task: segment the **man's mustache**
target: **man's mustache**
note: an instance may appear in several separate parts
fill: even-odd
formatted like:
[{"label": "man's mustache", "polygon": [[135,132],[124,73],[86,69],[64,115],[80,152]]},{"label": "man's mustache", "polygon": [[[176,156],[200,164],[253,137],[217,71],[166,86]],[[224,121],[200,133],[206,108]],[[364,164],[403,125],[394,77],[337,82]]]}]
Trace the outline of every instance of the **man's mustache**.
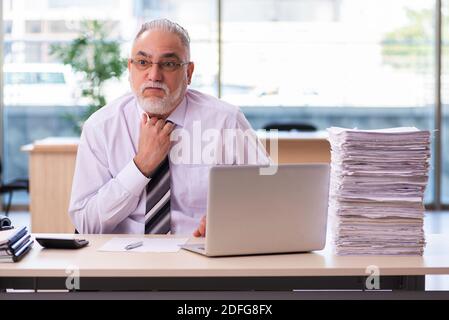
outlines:
[{"label": "man's mustache", "polygon": [[156,88],[161,89],[167,94],[169,91],[169,90],[166,84],[157,82],[146,82],[142,84],[140,88],[140,92],[143,94],[146,89]]}]

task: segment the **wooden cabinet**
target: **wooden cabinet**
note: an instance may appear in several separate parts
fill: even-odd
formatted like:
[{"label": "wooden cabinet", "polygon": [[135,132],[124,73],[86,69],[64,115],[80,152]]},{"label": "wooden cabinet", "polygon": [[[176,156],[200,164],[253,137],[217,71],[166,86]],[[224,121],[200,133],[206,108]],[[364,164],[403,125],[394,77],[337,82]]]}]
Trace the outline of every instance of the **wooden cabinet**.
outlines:
[{"label": "wooden cabinet", "polygon": [[78,139],[74,139],[48,138],[23,147],[22,150],[29,152],[30,205],[31,223],[31,231],[34,233],[74,233],[74,228],[68,214],[68,209],[76,157]]},{"label": "wooden cabinet", "polygon": [[330,145],[327,139],[327,133],[320,131],[321,132],[299,133],[295,132],[289,133],[279,132],[277,138],[278,160],[273,154],[273,148],[274,146],[271,141],[270,136],[260,133],[258,135],[261,140],[266,146],[267,150],[275,161],[282,164],[293,163],[308,163],[321,162],[330,163]]}]

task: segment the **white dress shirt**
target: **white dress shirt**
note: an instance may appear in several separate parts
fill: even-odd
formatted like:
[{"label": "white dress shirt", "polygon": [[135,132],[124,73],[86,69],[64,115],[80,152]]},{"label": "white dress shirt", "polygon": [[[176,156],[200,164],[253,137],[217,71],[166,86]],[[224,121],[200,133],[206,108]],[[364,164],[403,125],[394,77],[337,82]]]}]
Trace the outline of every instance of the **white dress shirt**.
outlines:
[{"label": "white dress shirt", "polygon": [[[145,196],[145,188],[150,179],[144,176],[136,166],[133,160],[137,152],[140,129],[140,122],[143,112],[133,94],[127,94],[95,112],[84,124],[77,155],[69,212],[72,221],[80,233],[111,233],[144,234],[144,217],[146,209]],[[192,151],[190,155],[182,149],[181,156],[189,155],[190,162],[170,160],[171,186],[171,233],[190,235],[198,226],[201,217],[206,214],[208,183],[208,174],[211,164],[202,162],[200,151],[207,156],[208,152],[204,148],[205,140],[202,149],[197,151],[198,143],[191,145]],[[240,110],[236,107],[215,98],[193,90],[187,90],[184,99],[167,119],[173,122],[180,131],[198,139],[198,125],[203,133],[209,129],[222,132],[229,129],[251,130],[250,125]],[[246,163],[248,158],[238,158],[238,151],[236,156],[231,155],[233,163]],[[214,156],[216,163],[229,163],[229,159],[223,162],[225,156],[221,153],[221,158]],[[267,158],[260,157],[257,163],[267,163]],[[227,148],[225,140],[218,140],[223,148]],[[255,146],[248,144],[244,152]],[[256,144],[256,148],[260,151],[260,144]]]}]

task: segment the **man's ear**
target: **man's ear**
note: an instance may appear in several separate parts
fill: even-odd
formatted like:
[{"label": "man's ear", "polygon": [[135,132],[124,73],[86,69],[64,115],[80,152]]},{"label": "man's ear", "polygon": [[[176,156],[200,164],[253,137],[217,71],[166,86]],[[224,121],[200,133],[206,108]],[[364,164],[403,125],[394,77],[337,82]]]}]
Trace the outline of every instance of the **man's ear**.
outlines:
[{"label": "man's ear", "polygon": [[194,69],[194,63],[192,62],[190,62],[187,68],[187,74],[188,84],[191,84],[191,81]]}]

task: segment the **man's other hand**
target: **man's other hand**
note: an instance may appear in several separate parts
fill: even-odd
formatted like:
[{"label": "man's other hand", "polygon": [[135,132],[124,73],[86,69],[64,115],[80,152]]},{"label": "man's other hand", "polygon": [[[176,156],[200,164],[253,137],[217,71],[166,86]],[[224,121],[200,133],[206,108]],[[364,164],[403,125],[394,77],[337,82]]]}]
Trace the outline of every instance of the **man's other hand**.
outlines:
[{"label": "man's other hand", "polygon": [[193,236],[198,237],[205,237],[206,233],[206,216],[203,216],[201,219],[200,223],[198,228],[194,231]]}]

